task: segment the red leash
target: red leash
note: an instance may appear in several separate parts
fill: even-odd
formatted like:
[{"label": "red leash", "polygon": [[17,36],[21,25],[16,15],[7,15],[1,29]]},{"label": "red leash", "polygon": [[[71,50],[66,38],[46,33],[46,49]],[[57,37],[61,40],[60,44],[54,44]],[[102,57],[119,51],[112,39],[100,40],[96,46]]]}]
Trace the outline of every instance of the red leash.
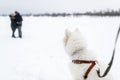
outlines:
[{"label": "red leash", "polygon": [[91,61],[81,60],[72,60],[73,63],[77,64],[81,64],[85,63],[86,64],[90,64],[91,62],[91,64],[85,73],[84,78],[85,80],[87,78],[89,73],[96,64],[95,61]]}]

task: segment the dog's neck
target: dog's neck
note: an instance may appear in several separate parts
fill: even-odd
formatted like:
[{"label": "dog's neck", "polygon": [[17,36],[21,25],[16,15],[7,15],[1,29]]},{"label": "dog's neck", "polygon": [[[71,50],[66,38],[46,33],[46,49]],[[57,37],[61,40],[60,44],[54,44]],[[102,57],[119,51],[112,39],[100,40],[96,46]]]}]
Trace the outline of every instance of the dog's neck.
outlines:
[{"label": "dog's neck", "polygon": [[76,53],[80,53],[78,52],[85,50],[82,48],[80,49],[78,49],[74,51],[72,55],[75,55]]}]

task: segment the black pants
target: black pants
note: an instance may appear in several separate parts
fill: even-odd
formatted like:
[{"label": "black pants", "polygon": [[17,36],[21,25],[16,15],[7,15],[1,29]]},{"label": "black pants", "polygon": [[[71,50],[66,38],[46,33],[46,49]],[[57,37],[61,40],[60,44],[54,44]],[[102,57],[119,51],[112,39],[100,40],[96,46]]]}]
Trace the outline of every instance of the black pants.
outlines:
[{"label": "black pants", "polygon": [[15,32],[17,28],[18,30],[18,35],[21,39],[22,37],[22,30],[21,29],[22,25],[11,25],[12,33],[12,37],[15,37]]},{"label": "black pants", "polygon": [[11,24],[12,33],[12,37],[15,37],[15,32],[17,28],[16,24]]}]

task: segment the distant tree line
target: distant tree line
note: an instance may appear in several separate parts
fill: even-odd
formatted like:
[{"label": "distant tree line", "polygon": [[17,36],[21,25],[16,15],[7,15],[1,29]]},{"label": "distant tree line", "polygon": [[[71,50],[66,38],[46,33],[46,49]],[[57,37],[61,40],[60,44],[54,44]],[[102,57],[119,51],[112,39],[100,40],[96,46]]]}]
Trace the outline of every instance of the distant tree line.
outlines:
[{"label": "distant tree line", "polygon": [[[45,17],[43,16],[52,17],[67,17],[74,16],[72,17],[86,16],[111,16],[109,17],[116,16],[120,16],[120,9],[116,10],[112,10],[108,9],[106,10],[102,11],[104,10],[96,11],[97,10],[92,11],[88,11],[84,13],[79,12],[67,13],[66,12],[60,13],[53,13],[55,12],[51,13],[30,13],[22,14],[22,16],[27,16],[27,17],[31,16],[38,17]],[[1,14],[0,16],[9,16],[6,14]]]},{"label": "distant tree line", "polygon": [[109,9],[105,11],[96,11],[96,10],[92,12],[86,12],[82,15],[95,16],[120,16],[120,9],[118,10],[109,10]]}]

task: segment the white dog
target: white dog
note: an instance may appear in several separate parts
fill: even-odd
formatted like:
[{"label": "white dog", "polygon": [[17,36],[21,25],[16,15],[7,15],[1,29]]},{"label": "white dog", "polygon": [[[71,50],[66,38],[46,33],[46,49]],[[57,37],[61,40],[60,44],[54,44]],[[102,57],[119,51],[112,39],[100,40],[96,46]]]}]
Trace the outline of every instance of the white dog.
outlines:
[{"label": "white dog", "polygon": [[[71,61],[70,66],[71,72],[74,78],[74,80],[113,80],[111,75],[109,73],[106,77],[100,78],[98,76],[96,71],[100,66],[100,70],[102,68],[102,69],[107,68],[103,65],[101,66],[100,62],[97,59],[95,55],[91,51],[87,49],[86,41],[85,40],[77,28],[75,31],[71,32],[68,30],[67,29],[65,35],[64,40],[64,44],[65,50],[70,57]],[[81,60],[84,62],[78,62],[80,61],[76,62],[78,61],[74,62],[73,60]],[[101,75],[105,72],[103,70]],[[90,62],[89,61],[93,61],[93,63]],[[92,68],[89,67],[92,65]],[[88,62],[84,63],[86,61],[88,61]],[[87,69],[91,68],[90,69],[90,70]]]}]

